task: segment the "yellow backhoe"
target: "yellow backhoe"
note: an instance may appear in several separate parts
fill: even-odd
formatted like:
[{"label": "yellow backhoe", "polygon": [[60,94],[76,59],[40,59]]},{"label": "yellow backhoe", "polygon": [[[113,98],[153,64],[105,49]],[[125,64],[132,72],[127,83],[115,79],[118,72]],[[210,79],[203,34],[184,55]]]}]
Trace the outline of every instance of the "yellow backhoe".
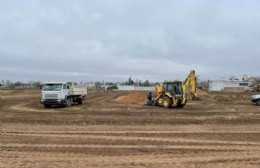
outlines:
[{"label": "yellow backhoe", "polygon": [[153,100],[154,105],[158,105],[167,108],[175,107],[180,108],[184,107],[187,101],[187,94],[188,92],[191,93],[192,97],[192,99],[198,99],[196,87],[196,75],[194,70],[192,70],[184,82],[180,81],[165,82],[162,84],[157,85],[155,89],[156,95],[156,96]]}]

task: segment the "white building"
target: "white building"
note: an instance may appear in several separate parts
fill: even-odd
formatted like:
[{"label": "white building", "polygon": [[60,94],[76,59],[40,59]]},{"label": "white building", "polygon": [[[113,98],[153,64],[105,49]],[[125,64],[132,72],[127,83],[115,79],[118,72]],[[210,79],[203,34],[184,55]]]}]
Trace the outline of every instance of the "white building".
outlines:
[{"label": "white building", "polygon": [[249,82],[242,81],[236,80],[231,80],[225,81],[220,80],[216,81],[210,81],[209,86],[209,91],[235,91],[233,92],[239,91],[243,91],[249,88]]},{"label": "white building", "polygon": [[155,87],[148,87],[134,86],[129,86],[117,85],[118,89],[118,91],[154,91],[155,89]]}]

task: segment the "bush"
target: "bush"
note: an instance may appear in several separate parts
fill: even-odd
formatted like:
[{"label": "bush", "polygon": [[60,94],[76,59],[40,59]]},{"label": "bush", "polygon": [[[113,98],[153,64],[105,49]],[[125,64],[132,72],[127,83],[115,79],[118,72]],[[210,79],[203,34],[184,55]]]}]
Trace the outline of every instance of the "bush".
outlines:
[{"label": "bush", "polygon": [[112,86],[108,86],[107,89],[109,91],[117,90],[118,89],[117,85],[110,85]]}]

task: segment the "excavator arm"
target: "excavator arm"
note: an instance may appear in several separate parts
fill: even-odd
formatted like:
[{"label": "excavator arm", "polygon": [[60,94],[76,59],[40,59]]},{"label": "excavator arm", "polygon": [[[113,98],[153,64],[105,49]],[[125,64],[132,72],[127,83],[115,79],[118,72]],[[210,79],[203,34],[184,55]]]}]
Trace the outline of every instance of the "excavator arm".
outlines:
[{"label": "excavator arm", "polygon": [[193,101],[194,100],[198,99],[197,91],[196,86],[196,74],[194,70],[192,70],[186,79],[183,84],[186,91],[190,91],[190,92],[192,96]]}]

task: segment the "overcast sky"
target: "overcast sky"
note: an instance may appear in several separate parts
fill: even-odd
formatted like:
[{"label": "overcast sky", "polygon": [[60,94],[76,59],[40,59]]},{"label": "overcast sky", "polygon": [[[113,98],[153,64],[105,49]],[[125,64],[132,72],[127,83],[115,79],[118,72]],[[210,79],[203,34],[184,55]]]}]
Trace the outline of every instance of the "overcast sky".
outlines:
[{"label": "overcast sky", "polygon": [[184,79],[191,69],[195,69],[201,79],[216,79],[233,75],[240,77],[244,74],[251,76],[260,76],[260,0],[254,0],[119,0],[22,0],[0,0],[0,79],[15,81],[39,80],[43,81],[58,80],[94,81],[98,80],[113,81],[126,81],[131,75],[133,79],[156,81],[176,79]]}]

